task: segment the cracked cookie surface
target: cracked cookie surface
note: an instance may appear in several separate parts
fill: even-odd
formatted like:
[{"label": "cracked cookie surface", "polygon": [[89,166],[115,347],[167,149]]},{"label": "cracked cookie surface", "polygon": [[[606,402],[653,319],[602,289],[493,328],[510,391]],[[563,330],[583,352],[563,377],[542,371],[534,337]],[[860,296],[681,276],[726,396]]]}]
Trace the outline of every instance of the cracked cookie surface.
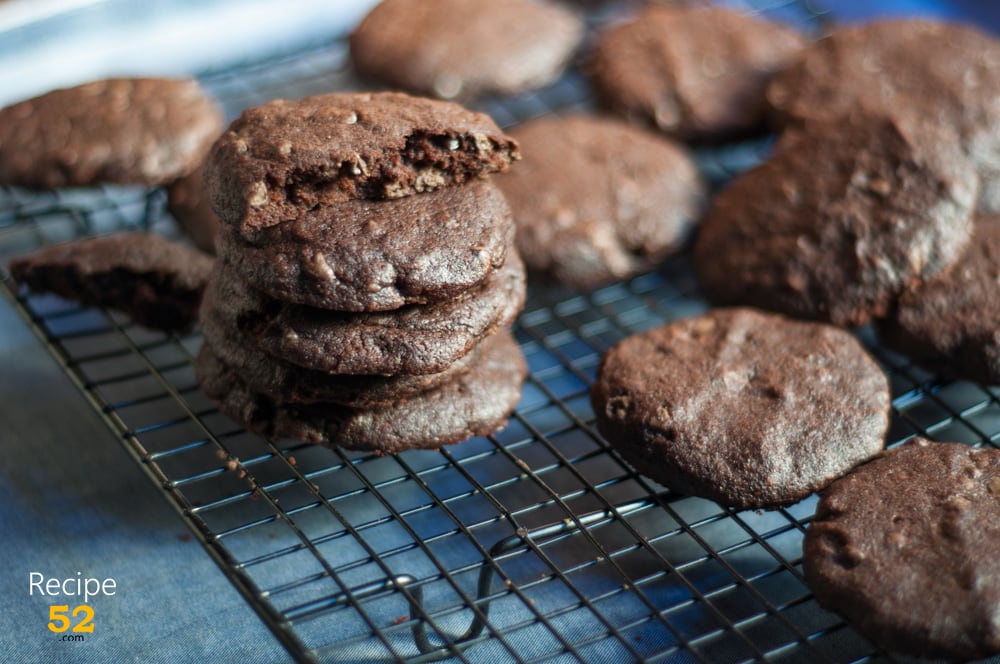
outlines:
[{"label": "cracked cookie surface", "polygon": [[919,437],[860,467],[825,490],[803,544],[803,567],[807,583],[822,607],[841,613],[868,638],[884,648],[915,655],[965,661],[1000,653],[1000,530],[1000,450],[991,447],[975,448],[961,443],[935,443]]},{"label": "cracked cookie surface", "polygon": [[340,311],[387,311],[407,305],[445,301],[482,284],[506,261],[508,247],[513,241],[514,227],[505,197],[490,181],[478,180],[415,196],[383,201],[354,200],[329,204],[307,212],[294,220],[244,236],[229,226],[219,236],[219,254],[243,280],[275,299]]},{"label": "cracked cookie surface", "polygon": [[719,309],[630,336],[611,349],[603,359],[590,397],[600,432],[638,470],[678,493],[705,497],[735,508],[771,508],[796,502],[881,451],[888,422],[890,399],[887,377],[851,334],[834,326],[793,320],[749,309]]}]

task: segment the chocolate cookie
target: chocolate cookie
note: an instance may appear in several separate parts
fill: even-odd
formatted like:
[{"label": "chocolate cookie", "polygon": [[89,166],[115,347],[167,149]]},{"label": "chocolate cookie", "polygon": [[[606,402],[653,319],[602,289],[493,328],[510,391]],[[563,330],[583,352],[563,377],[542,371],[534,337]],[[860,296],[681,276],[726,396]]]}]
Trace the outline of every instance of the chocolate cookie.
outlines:
[{"label": "chocolate cookie", "polygon": [[290,405],[254,392],[242,381],[240,376],[213,355],[209,346],[203,346],[196,364],[198,378],[206,394],[217,402],[221,411],[253,432],[268,438],[290,437],[313,443],[386,454],[419,448],[429,449],[458,442],[475,435],[485,435],[503,426],[520,398],[521,387],[527,368],[520,350],[509,333],[501,332],[485,340],[481,357],[472,369],[455,380],[408,400],[385,408],[356,410],[330,404]]},{"label": "chocolate cookie", "polygon": [[214,262],[210,256],[151,233],[135,232],[78,240],[47,247],[31,255],[11,260],[10,271],[14,279],[34,291],[55,293],[61,297],[91,305],[105,306],[122,310],[138,323],[158,329],[183,330],[191,327],[197,316],[199,304]]},{"label": "chocolate cookie", "polygon": [[603,359],[590,395],[599,430],[633,467],[676,492],[708,498],[739,509],[772,508],[797,502],[881,450],[888,423],[890,396],[887,378],[850,333],[828,325],[793,320],[748,309],[721,309],[636,334],[615,345]]},{"label": "chocolate cookie", "polygon": [[215,239],[220,229],[221,223],[218,217],[210,206],[203,182],[203,171],[200,165],[197,170],[169,185],[167,189],[167,209],[182,229],[192,240],[197,247],[209,253],[215,254]]},{"label": "chocolate cookie", "polygon": [[478,344],[468,353],[439,373],[419,375],[363,375],[331,374],[297,366],[245,345],[234,330],[223,330],[216,326],[205,326],[204,341],[210,347],[209,352],[239,375],[241,381],[253,392],[260,393],[286,404],[329,403],[355,408],[385,407],[413,397],[428,390],[453,381],[470,369],[477,360],[485,341]]},{"label": "chocolate cookie", "polygon": [[770,76],[790,62],[805,45],[803,37],[789,27],[746,15],[734,9],[650,6],[643,9],[629,22],[609,28],[598,39],[586,67],[602,104],[633,121],[647,123],[681,139],[691,141],[718,140],[751,133],[762,128],[765,118],[765,87]]},{"label": "chocolate cookie", "polygon": [[821,607],[840,613],[871,641],[888,649],[919,656],[965,661],[1000,653],[1000,541],[1000,450],[989,448],[976,449],[959,443],[935,443],[918,438],[864,465],[831,485],[823,494],[804,541],[803,566],[807,582]]},{"label": "chocolate cookie", "polygon": [[120,78],[96,81],[68,89],[61,89],[0,109],[0,183],[39,188],[85,186],[107,183],[165,184],[194,171],[225,125],[221,110],[196,81],[185,79]]},{"label": "chocolate cookie", "polygon": [[383,0],[364,19],[349,38],[351,56],[358,73],[380,79],[394,87],[444,98],[470,98],[486,93],[509,95],[542,86],[556,79],[571,58],[584,34],[584,23],[577,14],[546,0]]},{"label": "chocolate cookie", "polygon": [[[245,344],[297,365],[329,373],[346,374],[419,374],[440,373],[472,349],[474,345],[497,329],[511,324],[523,306],[525,295],[524,266],[515,252],[510,251],[507,263],[480,288],[470,290],[455,299],[431,305],[411,305],[391,312],[343,313],[284,303],[259,294],[223,267],[211,281],[202,308],[202,324],[206,332],[218,338],[235,328]],[[218,331],[209,332],[213,325]]]},{"label": "chocolate cookie", "polygon": [[987,385],[1000,384],[1000,216],[984,216],[977,219],[969,247],[950,270],[902,295],[890,317],[878,323],[879,336],[886,344],[910,356],[920,363],[946,376],[971,379]]},{"label": "chocolate cookie", "polygon": [[830,321],[841,326],[862,325],[886,313],[897,296],[920,281],[941,272],[955,261],[968,244],[978,183],[975,172],[954,137],[946,129],[907,118],[857,115],[841,119],[807,124],[802,130],[785,132],[770,160],[736,178],[714,201],[699,230],[694,252],[696,272],[705,291],[716,303],[760,306],[800,317]]},{"label": "chocolate cookie", "polygon": [[233,228],[228,228],[220,235],[220,254],[243,280],[275,299],[341,311],[376,311],[396,309],[407,304],[437,302],[454,297],[485,282],[506,260],[507,247],[513,242],[514,227],[504,195],[488,181],[478,180],[463,185],[447,187],[430,193],[385,201],[346,201],[318,207],[291,221],[242,236]]},{"label": "chocolate cookie", "polygon": [[524,160],[518,167],[494,179],[508,198],[518,227],[517,246],[529,270],[544,278],[575,288],[588,289],[646,271],[658,265],[665,256],[681,247],[702,209],[707,191],[696,166],[686,151],[668,139],[609,118],[570,116],[541,118],[514,129],[511,133],[522,146]]},{"label": "chocolate cookie", "polygon": [[483,174],[505,170],[519,155],[516,143],[504,135],[489,117],[448,102],[413,97],[400,93],[331,93],[293,101],[277,100],[246,110],[215,143],[205,165],[206,181],[212,207],[224,221],[247,233],[295,219],[318,206],[351,199],[390,199],[460,183]]},{"label": "chocolate cookie", "polygon": [[840,28],[804,52],[799,60],[772,80],[766,93],[778,127],[799,124],[808,119],[834,119],[857,109],[930,118],[957,129],[966,151],[979,170],[982,181],[980,209],[1000,212],[1000,103],[1000,41],[974,27],[917,19],[896,19]]}]

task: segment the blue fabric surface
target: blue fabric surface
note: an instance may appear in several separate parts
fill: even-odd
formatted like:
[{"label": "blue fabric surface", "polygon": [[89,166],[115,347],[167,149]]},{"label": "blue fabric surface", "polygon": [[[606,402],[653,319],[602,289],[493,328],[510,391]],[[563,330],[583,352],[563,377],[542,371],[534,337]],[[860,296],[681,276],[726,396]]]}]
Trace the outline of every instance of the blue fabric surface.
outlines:
[{"label": "blue fabric surface", "polygon": [[[186,529],[186,527],[8,305],[0,301],[0,524],[4,541],[0,549],[0,594],[4,598],[0,632],[0,661],[19,662],[286,662],[290,658]],[[29,596],[29,572],[62,579],[77,577],[114,578],[117,583],[116,595],[92,597],[94,631],[82,642],[63,642],[47,628],[50,605],[82,605],[77,597]]]}]

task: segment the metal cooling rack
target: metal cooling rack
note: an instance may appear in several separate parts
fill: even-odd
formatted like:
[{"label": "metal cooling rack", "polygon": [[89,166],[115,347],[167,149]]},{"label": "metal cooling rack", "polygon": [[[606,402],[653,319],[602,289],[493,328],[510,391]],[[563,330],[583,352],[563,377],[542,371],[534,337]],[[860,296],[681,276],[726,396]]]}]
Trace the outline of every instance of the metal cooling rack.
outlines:
[{"label": "metal cooling rack", "polygon": [[[114,313],[16,290],[4,273],[2,292],[26,320],[137,462],[175,506],[214,560],[294,658],[300,661],[384,660],[490,662],[582,661],[733,662],[766,659],[815,662],[893,660],[814,602],[803,581],[800,565],[802,535],[814,511],[815,497],[781,510],[736,512],[706,500],[674,495],[630,469],[596,432],[587,394],[602,353],[628,334],[706,310],[684,258],[677,258],[660,270],[586,295],[534,290],[514,330],[531,368],[522,400],[505,430],[434,452],[419,451],[386,457],[259,439],[219,415],[197,386],[191,365],[201,337],[168,335],[136,326]],[[161,192],[104,187],[95,191],[33,193],[0,188],[0,263],[45,244],[91,234],[144,227],[176,235]],[[1000,389],[940,380],[879,346],[868,330],[859,333],[891,377],[894,403],[889,442],[894,445],[915,434],[979,445],[1000,444]],[[290,55],[206,74],[202,78],[231,114],[268,99],[360,87],[348,71],[343,39]],[[569,108],[589,108],[585,82],[575,69],[546,90],[482,106],[504,125]],[[765,145],[749,143],[698,153],[703,170],[716,183],[758,161]],[[816,29],[821,17],[805,3],[743,3],[744,7]]]}]

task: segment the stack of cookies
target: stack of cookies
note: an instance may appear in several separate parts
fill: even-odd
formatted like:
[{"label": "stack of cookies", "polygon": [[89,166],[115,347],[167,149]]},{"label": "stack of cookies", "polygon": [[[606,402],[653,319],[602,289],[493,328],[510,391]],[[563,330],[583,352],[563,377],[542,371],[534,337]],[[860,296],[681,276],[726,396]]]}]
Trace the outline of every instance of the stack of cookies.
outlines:
[{"label": "stack of cookies", "polygon": [[504,198],[484,176],[507,168],[518,156],[517,145],[487,117],[454,104],[395,93],[322,95],[297,101],[275,101],[246,111],[216,143],[205,164],[206,192],[223,225],[218,238],[219,260],[200,310],[205,341],[197,363],[199,382],[221,411],[261,435],[388,453],[414,448],[432,448],[491,432],[503,424],[518,400],[526,366],[516,343],[506,329],[524,305],[525,270],[513,246],[514,226]]}]

